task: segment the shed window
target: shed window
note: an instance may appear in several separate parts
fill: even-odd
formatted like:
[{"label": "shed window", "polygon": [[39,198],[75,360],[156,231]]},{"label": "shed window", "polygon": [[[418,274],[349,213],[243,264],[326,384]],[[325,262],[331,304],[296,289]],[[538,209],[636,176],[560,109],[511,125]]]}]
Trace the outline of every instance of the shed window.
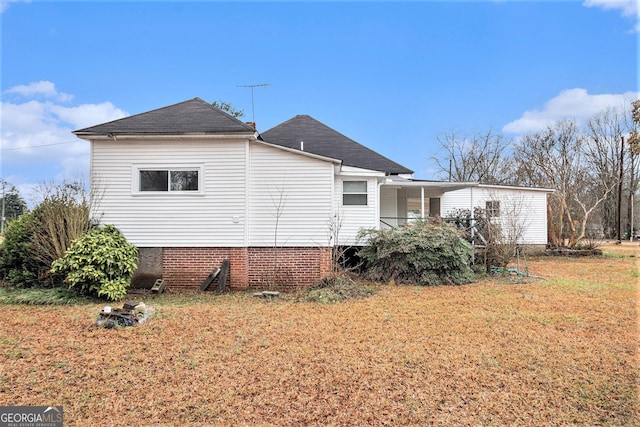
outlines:
[{"label": "shed window", "polygon": [[343,181],[343,205],[362,205],[366,206],[368,202],[367,185],[367,181]]},{"label": "shed window", "polygon": [[500,215],[500,202],[498,201],[486,201],[486,213],[488,218],[497,217],[501,216]]},{"label": "shed window", "polygon": [[190,170],[154,169],[144,170],[139,170],[139,191],[144,192],[199,192],[199,170]]}]

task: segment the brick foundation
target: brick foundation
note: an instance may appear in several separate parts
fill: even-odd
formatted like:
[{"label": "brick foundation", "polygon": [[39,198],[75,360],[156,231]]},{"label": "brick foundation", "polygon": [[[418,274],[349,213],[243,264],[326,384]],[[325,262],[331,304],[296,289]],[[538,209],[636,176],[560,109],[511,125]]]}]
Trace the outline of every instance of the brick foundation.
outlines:
[{"label": "brick foundation", "polygon": [[230,260],[230,269],[227,285],[232,290],[258,289],[263,290],[293,290],[310,286],[319,279],[329,274],[331,269],[331,248],[323,247],[302,247],[268,248],[257,247],[243,248],[185,248],[165,247],[163,251],[162,263],[163,277],[168,288],[173,290],[198,289],[202,282],[216,266],[220,266],[225,258]]}]

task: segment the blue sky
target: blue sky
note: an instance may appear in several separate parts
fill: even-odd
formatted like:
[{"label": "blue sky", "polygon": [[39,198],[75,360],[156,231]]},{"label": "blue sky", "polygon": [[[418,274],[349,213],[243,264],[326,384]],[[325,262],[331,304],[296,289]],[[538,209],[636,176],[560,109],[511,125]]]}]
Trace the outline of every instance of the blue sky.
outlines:
[{"label": "blue sky", "polygon": [[537,1],[375,2],[128,2],[47,2],[1,1],[2,178],[17,186],[28,199],[37,183],[89,175],[88,144],[71,134],[72,130],[198,97],[211,101],[226,101],[246,112],[245,120],[251,120],[251,90],[237,86],[270,83],[255,89],[255,119],[262,132],[298,114],[308,114],[357,141],[414,170],[417,178],[436,179],[430,157],[437,154],[436,135],[453,131],[472,133],[494,129],[513,139],[568,116],[581,121],[605,108],[625,106],[638,96],[638,0]]}]

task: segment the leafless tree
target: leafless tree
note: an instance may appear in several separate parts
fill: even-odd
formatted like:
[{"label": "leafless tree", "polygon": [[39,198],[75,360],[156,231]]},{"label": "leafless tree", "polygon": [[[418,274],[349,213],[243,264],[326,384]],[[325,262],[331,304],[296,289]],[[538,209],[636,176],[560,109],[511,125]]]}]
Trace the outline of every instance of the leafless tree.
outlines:
[{"label": "leafless tree", "polygon": [[524,238],[529,220],[528,214],[530,207],[522,194],[514,193],[503,193],[495,192],[490,195],[492,200],[499,202],[499,215],[493,216],[484,213],[485,222],[484,226],[485,230],[485,260],[498,264],[502,269],[502,277],[506,276],[508,266],[517,255],[519,250],[523,248]]},{"label": "leafless tree", "polygon": [[526,179],[526,185],[552,188],[556,190],[550,197],[548,205],[549,241],[552,245],[561,246],[565,237],[567,238],[567,246],[572,247],[585,237],[589,220],[594,211],[607,197],[615,187],[608,183],[603,187],[596,185],[591,174],[590,167],[585,160],[585,149],[586,137],[579,131],[575,122],[570,120],[556,122],[544,130],[525,136],[516,147],[515,156],[521,176]]},{"label": "leafless tree", "polygon": [[271,213],[274,218],[274,228],[273,257],[274,261],[267,276],[263,279],[268,289],[275,289],[279,286],[287,286],[291,281],[291,271],[280,264],[280,253],[281,243],[278,242],[281,222],[287,204],[288,196],[286,177],[283,177],[282,182],[273,186],[269,193],[273,209]]},{"label": "leafless tree", "polygon": [[[595,115],[589,119],[586,125],[587,142],[584,147],[585,159],[596,189],[592,197],[597,198],[609,189],[618,185],[623,137],[628,133],[631,126],[630,112],[622,108],[609,108]],[[638,182],[636,162],[636,157],[632,150],[626,150],[623,154],[624,178],[623,183],[628,199],[626,200],[627,210],[630,209],[632,197],[637,190]],[[609,192],[604,202],[600,207],[602,228],[605,235],[609,237],[613,236],[617,223],[617,214],[618,202],[615,192]],[[630,212],[627,212],[627,219],[630,220]],[[627,227],[632,227],[627,220]]]},{"label": "leafless tree", "polygon": [[[34,237],[32,249],[34,258],[44,265],[49,265],[57,259],[64,257],[67,249],[74,240],[84,235],[91,225],[89,201],[89,194],[83,181],[65,182],[61,184],[51,183],[41,183],[37,189],[42,199],[33,211],[34,219]],[[50,276],[40,278],[46,282],[50,282]]]},{"label": "leafless tree", "polygon": [[454,132],[439,134],[436,139],[440,147],[439,155],[430,158],[435,164],[442,178],[450,176],[451,181],[462,182],[480,182],[490,184],[507,184],[510,175],[509,169],[512,164],[508,155],[511,142],[502,136],[490,130],[485,133],[477,133],[473,135],[461,134]]}]

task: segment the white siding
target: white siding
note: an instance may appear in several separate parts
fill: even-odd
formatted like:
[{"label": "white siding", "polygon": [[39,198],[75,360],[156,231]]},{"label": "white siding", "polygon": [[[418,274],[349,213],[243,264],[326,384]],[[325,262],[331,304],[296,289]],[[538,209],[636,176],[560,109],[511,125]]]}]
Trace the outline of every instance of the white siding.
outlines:
[{"label": "white siding", "polygon": [[[245,147],[247,142],[242,140],[192,140],[132,141],[101,141],[92,143],[92,188],[97,195],[94,206],[101,222],[116,225],[129,241],[140,247],[229,246],[243,246],[245,239]],[[174,165],[191,165],[203,167],[202,181],[204,185],[202,194],[140,194],[132,187],[136,164],[169,166]]]},{"label": "white siding", "polygon": [[[473,206],[480,206],[484,208],[484,201],[482,202],[482,206],[478,204],[478,200],[472,200],[473,194],[470,187],[468,188],[446,192],[441,197],[441,216],[444,217],[450,216],[453,211],[457,209],[470,209],[473,202]],[[473,192],[477,192],[476,188]]]},{"label": "white siding", "polygon": [[332,193],[333,163],[293,153],[258,143],[252,143],[250,157],[250,197],[249,246],[293,246],[327,246],[329,242],[329,225],[332,214]]},{"label": "white siding", "polygon": [[547,192],[523,189],[510,189],[494,187],[490,188],[484,187],[472,187],[445,193],[441,199],[441,208],[442,216],[446,217],[451,212],[456,209],[470,209],[471,206],[485,208],[487,201],[498,200],[501,205],[501,214],[502,220],[509,221],[506,217],[509,213],[517,213],[519,220],[525,227],[524,231],[523,244],[547,244],[547,217],[546,204]]},{"label": "white siding", "polygon": [[[396,188],[387,186],[382,186],[380,189],[380,220],[381,218],[380,228],[386,228],[398,226],[397,216],[398,217],[397,211]],[[385,225],[385,223],[389,225],[390,226]]]},{"label": "white siding", "polygon": [[[339,245],[353,245],[357,244],[356,235],[361,228],[379,228],[377,212],[378,207],[377,192],[377,179],[374,177],[360,176],[336,176],[335,183],[335,204],[342,219],[342,224],[339,235]],[[368,198],[366,206],[357,206],[343,205],[343,181],[367,181],[367,188]]]}]

